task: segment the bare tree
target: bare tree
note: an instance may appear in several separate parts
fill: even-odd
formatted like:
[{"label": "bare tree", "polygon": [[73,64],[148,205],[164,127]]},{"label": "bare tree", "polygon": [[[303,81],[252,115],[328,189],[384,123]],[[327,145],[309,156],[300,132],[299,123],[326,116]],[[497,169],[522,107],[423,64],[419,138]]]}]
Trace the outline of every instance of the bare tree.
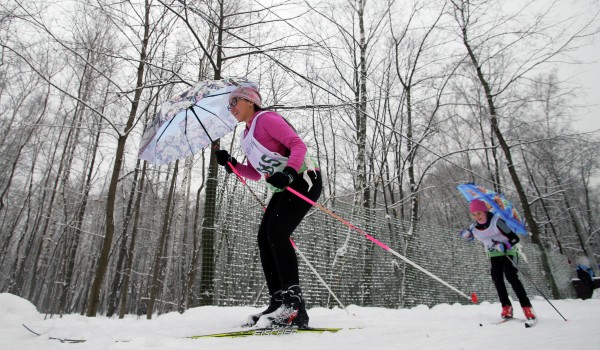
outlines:
[{"label": "bare tree", "polygon": [[[395,34],[394,26],[390,27],[392,36],[395,61],[395,73],[402,87],[402,92],[406,98],[402,99],[404,112],[402,116],[405,120],[403,127],[406,133],[406,155],[405,166],[401,170],[406,170],[408,177],[408,184],[411,204],[409,217],[412,222],[417,223],[419,218],[419,181],[416,169],[417,156],[423,142],[432,135],[436,121],[436,115],[439,110],[443,89],[446,85],[443,80],[439,85],[441,89],[435,93],[437,98],[433,103],[433,110],[427,111],[420,106],[418,100],[425,100],[422,96],[426,93],[422,86],[429,84],[433,85],[433,81],[443,79],[443,74],[437,77],[433,74],[436,58],[431,53],[432,48],[439,45],[435,41],[435,32],[442,17],[445,12],[445,4],[441,7],[432,23],[427,25],[426,29],[418,36],[411,34],[414,18],[421,11],[427,10],[423,4],[417,2],[411,10],[406,23],[399,34]],[[419,120],[419,114],[423,115],[423,121]],[[423,126],[418,128],[418,124]]]},{"label": "bare tree", "polygon": [[[501,112],[508,113],[508,109],[499,109],[498,105],[503,106],[502,97],[509,94],[512,89],[530,75],[538,67],[563,53],[573,46],[578,44],[577,40],[590,34],[591,27],[589,22],[582,27],[570,30],[568,35],[561,31],[554,33],[560,23],[546,23],[552,20],[546,18],[552,7],[533,20],[525,21],[518,16],[525,13],[531,3],[518,10],[517,14],[501,15],[494,9],[491,1],[452,0],[453,13],[460,32],[460,36],[479,83],[485,94],[487,111],[492,130],[505,157],[507,169],[520,201],[534,243],[538,245],[544,254],[544,250],[539,237],[540,232],[515,163],[511,146],[505,137],[501,122],[502,118],[508,118]],[[544,258],[544,269],[547,276],[551,276],[548,259]],[[558,298],[558,290],[552,278],[551,283],[554,296]],[[510,63],[503,60],[510,52],[514,55]],[[493,19],[485,19],[485,13],[492,14]],[[523,50],[520,55],[516,53],[518,49]],[[538,45],[533,45],[534,40],[538,41]]]},{"label": "bare tree", "polygon": [[[248,231],[253,231],[261,216],[253,197],[233,176],[220,176],[211,148],[186,161],[186,166],[157,167],[135,159],[139,132],[165,98],[196,80],[244,75],[260,83],[265,103],[289,118],[317,158],[326,183],[322,204],[428,268],[437,268],[440,259],[456,268],[446,276],[461,283],[470,277],[460,274],[468,248],[448,238],[468,221],[463,199],[454,186],[462,181],[481,181],[512,197],[519,180],[539,233],[531,238],[537,240],[563,292],[565,283],[561,258],[597,260],[600,242],[597,215],[600,205],[594,180],[598,172],[597,135],[570,130],[568,118],[574,114],[569,93],[545,70],[595,30],[569,24],[573,17],[551,17],[552,4],[533,1],[517,9],[491,1],[321,1],[202,1],[72,2],[62,27],[51,26],[56,8],[47,11],[37,3],[17,0],[0,6],[0,163],[0,246],[0,290],[31,298],[40,311],[52,313],[134,313],[151,318],[154,314],[214,303],[245,305],[263,301],[264,288],[256,246],[248,245]],[[343,300],[368,305],[398,306],[427,303],[443,294],[402,263],[376,253],[377,247],[316,210],[297,232],[298,244]],[[322,288],[310,288],[311,305],[326,305],[328,296]],[[217,142],[238,157],[235,133]],[[550,273],[548,268],[532,277],[542,282]],[[539,269],[538,248],[534,249],[532,269]],[[262,192],[262,183],[247,183]],[[425,287],[432,291],[431,296],[419,292]]]},{"label": "bare tree", "polygon": [[116,197],[120,171],[122,167],[126,142],[133,126],[138,112],[138,108],[144,85],[144,73],[146,66],[147,54],[148,46],[150,42],[151,26],[151,5],[149,0],[145,0],[142,15],[141,13],[143,31],[140,38],[139,58],[137,68],[137,77],[134,95],[131,101],[131,108],[122,133],[119,133],[117,140],[117,146],[107,195],[106,212],[106,228],[101,250],[97,261],[95,274],[88,299],[87,316],[96,316],[100,300],[100,293],[102,284],[108,267],[109,259],[109,255],[115,230],[114,218]]}]

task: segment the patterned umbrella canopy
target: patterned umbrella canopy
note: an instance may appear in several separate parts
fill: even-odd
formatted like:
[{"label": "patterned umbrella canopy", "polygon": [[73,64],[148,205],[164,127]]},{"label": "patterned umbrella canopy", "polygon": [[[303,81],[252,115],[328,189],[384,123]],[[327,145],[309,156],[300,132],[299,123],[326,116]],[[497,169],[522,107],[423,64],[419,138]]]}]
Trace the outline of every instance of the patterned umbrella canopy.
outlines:
[{"label": "patterned umbrella canopy", "polygon": [[144,130],[138,155],[139,158],[160,165],[192,155],[209,145],[216,139],[220,138],[232,131],[237,122],[227,108],[229,93],[239,86],[257,86],[253,82],[240,78],[227,78],[220,80],[209,80],[199,82],[191,88],[175,96],[161,105],[158,112]]},{"label": "patterned umbrella canopy", "polygon": [[506,199],[504,195],[477,185],[472,183],[458,185],[457,188],[469,202],[475,199],[483,200],[492,213],[497,213],[507,224],[514,232],[523,235],[528,235],[523,221],[514,207],[511,202]]}]

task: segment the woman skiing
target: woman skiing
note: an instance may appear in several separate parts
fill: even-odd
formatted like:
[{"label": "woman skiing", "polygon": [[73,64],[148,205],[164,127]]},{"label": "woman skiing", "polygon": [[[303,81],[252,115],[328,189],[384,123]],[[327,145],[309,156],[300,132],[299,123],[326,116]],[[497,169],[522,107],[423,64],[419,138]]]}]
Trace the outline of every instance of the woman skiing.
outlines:
[{"label": "woman skiing", "polygon": [[475,221],[468,229],[461,231],[460,235],[467,240],[472,240],[475,238],[483,243],[491,263],[491,276],[498,294],[502,307],[501,317],[506,318],[513,318],[513,310],[504,281],[505,276],[516,294],[524,314],[527,319],[535,319],[536,317],[530,301],[524,288],[518,276],[518,269],[516,265],[518,254],[516,245],[519,241],[519,238],[498,215],[495,215],[490,212],[486,203],[477,199],[470,201],[470,211]]},{"label": "woman skiing", "polygon": [[219,150],[215,152],[218,164],[224,166],[229,173],[233,172],[230,163],[241,176],[254,180],[264,177],[269,188],[273,193],[262,218],[257,237],[261,261],[270,296],[269,306],[263,312],[249,316],[247,325],[255,325],[260,318],[262,323],[277,325],[293,325],[302,328],[307,327],[309,319],[299,283],[298,264],[295,251],[290,241],[290,236],[311,208],[310,204],[285,189],[287,185],[315,202],[319,198],[322,188],[322,181],[320,173],[315,164],[307,154],[307,147],[292,127],[276,112],[263,110],[261,95],[254,86],[242,86],[230,93],[228,109],[239,122],[244,122],[246,126],[241,136],[241,147],[247,158],[247,164],[241,164],[225,150]]}]

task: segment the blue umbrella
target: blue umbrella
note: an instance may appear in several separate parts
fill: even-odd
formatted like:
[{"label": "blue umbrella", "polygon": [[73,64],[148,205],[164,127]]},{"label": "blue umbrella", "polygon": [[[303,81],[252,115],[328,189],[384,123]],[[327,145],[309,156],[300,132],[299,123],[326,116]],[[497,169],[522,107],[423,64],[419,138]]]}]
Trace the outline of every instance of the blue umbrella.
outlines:
[{"label": "blue umbrella", "polygon": [[481,200],[485,202],[492,213],[497,213],[516,234],[527,235],[527,232],[524,221],[520,218],[519,214],[510,201],[507,200],[504,195],[477,185],[472,183],[458,185],[457,188],[466,199],[469,202],[475,199]]}]

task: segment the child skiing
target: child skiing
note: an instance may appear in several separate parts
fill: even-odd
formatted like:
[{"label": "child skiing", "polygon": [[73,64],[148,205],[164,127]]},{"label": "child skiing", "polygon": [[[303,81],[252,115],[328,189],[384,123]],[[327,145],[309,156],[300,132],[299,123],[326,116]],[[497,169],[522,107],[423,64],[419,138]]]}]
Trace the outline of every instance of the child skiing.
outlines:
[{"label": "child skiing", "polygon": [[518,254],[516,245],[519,243],[519,238],[498,215],[495,215],[490,212],[486,203],[477,199],[470,201],[470,211],[475,221],[469,228],[461,231],[460,235],[464,238],[471,241],[476,238],[484,245],[491,264],[491,277],[498,294],[502,307],[501,317],[508,319],[513,317],[513,310],[504,281],[505,276],[516,294],[524,314],[527,319],[532,320],[536,318],[531,303],[523,286],[518,276],[518,269],[516,266]]},{"label": "child skiing", "polygon": [[228,109],[239,122],[244,122],[246,127],[241,136],[241,147],[247,158],[247,164],[241,164],[225,150],[215,151],[218,164],[224,166],[229,173],[233,172],[228,163],[230,163],[240,175],[253,180],[258,180],[264,175],[269,188],[274,192],[267,206],[260,225],[257,238],[262,266],[270,296],[270,303],[267,309],[248,318],[247,325],[251,326],[258,322],[281,326],[293,325],[302,328],[308,327],[309,319],[299,283],[298,264],[296,254],[289,238],[312,206],[308,203],[285,189],[288,185],[314,202],[319,198],[322,188],[322,181],[320,172],[307,153],[307,147],[292,127],[276,112],[263,110],[261,96],[257,89],[251,86],[242,86],[230,93]]}]

